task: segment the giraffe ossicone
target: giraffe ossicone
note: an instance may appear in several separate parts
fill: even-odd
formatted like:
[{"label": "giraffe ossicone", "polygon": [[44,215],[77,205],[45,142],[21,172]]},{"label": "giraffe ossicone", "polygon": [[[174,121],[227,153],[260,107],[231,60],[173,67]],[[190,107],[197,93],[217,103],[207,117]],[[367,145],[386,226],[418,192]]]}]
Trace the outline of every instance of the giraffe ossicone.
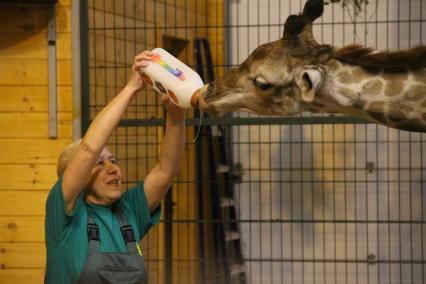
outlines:
[{"label": "giraffe ossicone", "polygon": [[263,115],[294,115],[305,111],[331,113],[340,113],[362,118],[391,127],[409,131],[426,132],[426,46],[419,46],[406,50],[392,52],[388,51],[377,52],[371,49],[357,45],[351,45],[340,48],[335,48],[329,45],[317,43],[313,36],[312,29],[312,22],[322,15],[324,7],[323,0],[307,0],[301,15],[290,15],[285,22],[283,36],[280,40],[261,45],[254,50],[245,61],[228,72],[224,77],[214,81],[204,88],[199,99],[199,108],[215,115],[220,115],[226,112],[241,110]]}]

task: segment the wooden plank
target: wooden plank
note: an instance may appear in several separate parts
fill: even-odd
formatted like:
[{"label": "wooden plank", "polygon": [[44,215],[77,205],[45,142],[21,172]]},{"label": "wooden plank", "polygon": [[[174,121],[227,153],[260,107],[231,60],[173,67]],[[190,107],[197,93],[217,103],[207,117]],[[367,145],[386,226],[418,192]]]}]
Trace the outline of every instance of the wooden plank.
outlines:
[{"label": "wooden plank", "polygon": [[0,51],[0,59],[11,58],[33,59],[36,58],[47,58],[47,32],[46,27],[38,33],[27,37],[25,37],[27,33],[21,32],[20,33],[11,31],[9,32],[0,32],[0,39],[6,39],[13,44],[8,45],[3,47]]},{"label": "wooden plank", "polygon": [[56,164],[59,153],[72,141],[69,139],[50,139],[50,140],[38,138],[30,139],[6,139],[0,138],[0,158],[1,156],[0,164],[4,165],[5,164]]},{"label": "wooden plank", "polygon": [[[44,29],[38,33],[26,38],[17,33],[9,32],[4,32],[0,33],[0,39],[7,39],[10,41],[14,41],[15,43],[0,49],[0,59],[47,59],[48,55],[47,48],[47,33],[46,29]],[[57,59],[71,59],[71,44],[70,33],[57,33]]]},{"label": "wooden plank", "polygon": [[2,68],[0,68],[0,85],[47,85],[48,83],[47,75],[48,73],[47,61],[39,59],[40,60],[2,60]]},{"label": "wooden plank", "polygon": [[57,83],[60,87],[62,85],[71,86],[72,82],[72,64],[71,60],[64,60],[58,59],[57,62]]},{"label": "wooden plank", "polygon": [[45,265],[46,261],[46,253],[45,246],[44,242],[18,243],[0,243],[0,263],[4,269],[21,269],[32,268],[43,269]]},{"label": "wooden plank", "polygon": [[[12,112],[27,111],[44,112],[48,111],[48,88],[46,83],[46,86],[32,86],[32,88],[20,86],[0,86],[0,112]],[[71,87],[62,86],[58,86],[57,91],[57,108],[58,112],[68,112],[72,110],[72,91]]]},{"label": "wooden plank", "polygon": [[44,280],[44,269],[0,269],[0,283],[26,284],[30,283],[33,284],[43,284]]},{"label": "wooden plank", "polygon": [[0,216],[0,242],[45,242],[44,229],[44,216]]},{"label": "wooden plank", "polygon": [[[9,60],[2,60],[2,68],[0,68],[0,85],[8,85],[6,86],[17,85],[46,86],[48,83],[48,66],[47,60],[41,59],[28,60],[18,59],[11,59]],[[70,60],[57,60],[57,79],[58,85],[71,85],[71,73],[72,73]]]},{"label": "wooden plank", "polygon": [[[9,113],[0,113],[0,129],[3,129],[0,133],[0,138],[48,138],[48,113]],[[58,137],[65,138],[72,138],[72,117],[71,113],[58,113],[57,121]]]},{"label": "wooden plank", "polygon": [[3,7],[0,10],[0,32],[25,33],[29,36],[36,34],[46,27],[48,22],[47,15],[47,9],[42,7],[35,7],[37,6],[23,8],[18,6],[11,7]]},{"label": "wooden plank", "polygon": [[71,60],[72,58],[72,54],[71,33],[57,33],[57,42],[56,40],[57,48],[57,59],[67,59]]},{"label": "wooden plank", "polygon": [[70,9],[71,5],[71,0],[59,0],[58,3],[60,6],[68,6]]},{"label": "wooden plank", "polygon": [[43,216],[45,213],[45,203],[48,195],[48,191],[0,191],[0,216],[27,216],[31,215],[36,216]]},{"label": "wooden plank", "polygon": [[54,164],[47,165],[31,164],[25,164],[23,165],[0,165],[0,180],[2,180],[0,187],[0,191],[7,190],[49,190],[56,181],[56,165]]},{"label": "wooden plank", "polygon": [[56,32],[60,33],[71,32],[71,9],[68,7],[58,6],[57,8],[56,15],[57,19],[56,20]]}]

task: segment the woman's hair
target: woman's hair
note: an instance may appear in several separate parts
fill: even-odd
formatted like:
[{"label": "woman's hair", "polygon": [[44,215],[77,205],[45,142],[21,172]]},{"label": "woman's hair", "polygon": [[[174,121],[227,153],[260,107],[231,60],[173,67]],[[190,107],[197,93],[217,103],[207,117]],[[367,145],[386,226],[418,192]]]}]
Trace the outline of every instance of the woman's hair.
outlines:
[{"label": "woman's hair", "polygon": [[57,166],[57,176],[60,177],[64,172],[67,167],[69,162],[74,156],[76,154],[79,147],[81,143],[82,139],[80,139],[73,142],[64,149],[59,156]]}]

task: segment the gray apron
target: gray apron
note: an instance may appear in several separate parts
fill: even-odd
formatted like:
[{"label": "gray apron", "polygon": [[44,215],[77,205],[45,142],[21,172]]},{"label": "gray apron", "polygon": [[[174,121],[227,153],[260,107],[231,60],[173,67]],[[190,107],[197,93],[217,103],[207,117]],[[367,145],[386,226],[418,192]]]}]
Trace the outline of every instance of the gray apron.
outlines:
[{"label": "gray apron", "polygon": [[138,284],[147,283],[147,273],[141,253],[133,231],[119,203],[115,211],[117,215],[121,229],[122,234],[129,253],[100,253],[100,246],[99,227],[94,223],[92,213],[88,211],[88,238],[89,240],[87,260],[77,284]]}]

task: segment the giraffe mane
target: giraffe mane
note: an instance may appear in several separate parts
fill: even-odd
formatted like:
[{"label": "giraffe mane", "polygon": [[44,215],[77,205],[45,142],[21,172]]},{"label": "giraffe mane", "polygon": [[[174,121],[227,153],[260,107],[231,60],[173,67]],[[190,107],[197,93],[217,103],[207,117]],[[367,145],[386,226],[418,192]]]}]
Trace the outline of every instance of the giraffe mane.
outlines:
[{"label": "giraffe mane", "polygon": [[407,67],[412,68],[417,68],[426,67],[426,46],[419,46],[404,50],[396,51],[376,51],[371,48],[364,47],[360,45],[353,44],[334,50],[332,57],[341,61],[355,65],[368,68],[403,68]]}]

